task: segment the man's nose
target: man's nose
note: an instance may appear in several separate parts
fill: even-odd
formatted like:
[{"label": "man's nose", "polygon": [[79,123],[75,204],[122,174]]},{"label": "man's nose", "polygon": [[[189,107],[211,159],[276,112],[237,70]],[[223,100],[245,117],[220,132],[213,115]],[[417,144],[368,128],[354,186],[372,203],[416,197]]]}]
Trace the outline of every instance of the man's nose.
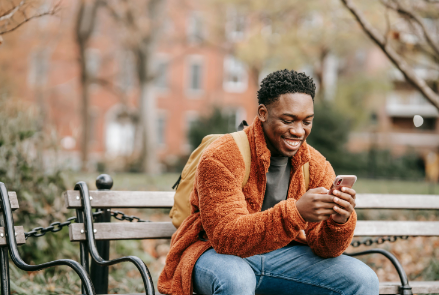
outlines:
[{"label": "man's nose", "polygon": [[293,124],[289,130],[290,134],[294,136],[295,137],[299,138],[303,138],[305,134],[305,131],[301,123],[302,122],[295,122],[295,124]]}]

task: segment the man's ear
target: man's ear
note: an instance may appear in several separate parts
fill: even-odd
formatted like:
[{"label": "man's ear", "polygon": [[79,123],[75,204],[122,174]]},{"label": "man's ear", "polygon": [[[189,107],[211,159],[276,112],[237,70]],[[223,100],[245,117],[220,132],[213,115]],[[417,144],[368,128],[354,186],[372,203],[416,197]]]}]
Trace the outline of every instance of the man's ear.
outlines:
[{"label": "man's ear", "polygon": [[259,104],[258,109],[258,117],[261,122],[265,122],[267,120],[268,114],[268,110],[264,104]]}]

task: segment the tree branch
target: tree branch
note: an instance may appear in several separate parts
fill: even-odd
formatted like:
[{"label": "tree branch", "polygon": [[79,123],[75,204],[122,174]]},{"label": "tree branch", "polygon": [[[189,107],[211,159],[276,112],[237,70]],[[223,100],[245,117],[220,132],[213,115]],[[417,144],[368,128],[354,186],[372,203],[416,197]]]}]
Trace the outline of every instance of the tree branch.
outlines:
[{"label": "tree branch", "polygon": [[3,21],[12,18],[17,11],[24,5],[25,1],[23,0],[15,7],[11,9],[9,13],[8,12],[4,12],[6,13],[0,17],[0,21]]},{"label": "tree branch", "polygon": [[402,73],[408,82],[409,82],[425,96],[429,102],[439,110],[439,97],[427,84],[424,80],[419,78],[415,73],[413,69],[408,65],[406,61],[402,59],[400,55],[392,48],[387,44],[386,46],[384,36],[378,31],[366,20],[364,16],[356,7],[350,0],[341,0],[346,7],[353,15],[364,31],[382,50],[392,62]]},{"label": "tree branch", "polygon": [[7,15],[8,17],[3,20],[6,20],[11,19],[17,11],[19,11],[23,14],[24,19],[22,20],[12,28],[4,30],[0,30],[0,35],[3,35],[14,31],[26,23],[33,19],[48,15],[53,15],[57,13],[59,11],[60,7],[60,1],[50,10],[37,14],[33,15],[29,17],[26,15],[24,11],[20,11],[19,8],[23,5],[20,4],[26,2],[24,0]]},{"label": "tree branch", "polygon": [[436,44],[432,36],[425,26],[425,25],[420,17],[412,11],[411,11],[404,7],[399,2],[395,1],[391,1],[392,3],[393,4],[388,3],[384,3],[384,1],[382,1],[384,5],[388,8],[393,10],[399,13],[400,14],[408,17],[417,23],[420,27],[425,38],[427,42],[438,56],[439,56],[439,48],[438,44]]}]

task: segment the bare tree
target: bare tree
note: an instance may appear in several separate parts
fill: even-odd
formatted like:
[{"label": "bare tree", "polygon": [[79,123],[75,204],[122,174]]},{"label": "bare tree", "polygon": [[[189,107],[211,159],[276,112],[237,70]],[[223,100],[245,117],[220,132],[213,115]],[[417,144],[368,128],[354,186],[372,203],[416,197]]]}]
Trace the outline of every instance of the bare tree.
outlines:
[{"label": "bare tree", "polygon": [[41,1],[33,0],[2,0],[0,3],[0,46],[3,41],[1,35],[3,35],[14,31],[32,19],[48,15],[53,15],[59,10],[60,6],[60,1],[58,1],[54,4],[46,9],[41,10]]},{"label": "bare tree", "polygon": [[[439,96],[425,80],[417,75],[414,67],[419,66],[419,62],[413,60],[414,58],[399,50],[397,46],[405,42],[399,38],[401,32],[397,30],[392,30],[390,19],[387,13],[392,12],[396,14],[400,22],[404,22],[404,27],[410,29],[410,34],[416,36],[415,47],[415,54],[422,55],[434,65],[439,69],[439,40],[427,27],[420,13],[428,17],[438,25],[439,19],[439,11],[437,1],[428,1],[404,2],[397,0],[380,0],[384,7],[383,11],[387,10],[386,16],[387,31],[383,34],[371,24],[360,10],[355,6],[351,0],[341,0],[353,15],[363,30],[377,46],[378,45],[390,60],[402,73],[407,81],[423,94],[429,102],[439,110]],[[410,2],[412,6],[406,6]]]},{"label": "bare tree", "polygon": [[125,46],[133,53],[136,63],[136,73],[139,84],[139,128],[141,136],[141,146],[140,159],[143,171],[152,174],[157,172],[156,147],[156,101],[152,83],[154,78],[153,60],[158,42],[162,33],[164,11],[166,0],[142,0],[136,1],[119,0],[115,1],[106,1],[105,5],[112,17],[123,31]]},{"label": "bare tree", "polygon": [[81,168],[83,171],[87,170],[88,155],[90,136],[90,116],[89,109],[90,99],[89,86],[92,79],[90,72],[87,67],[87,62],[86,49],[92,33],[95,26],[98,8],[102,4],[102,0],[93,0],[89,1],[85,0],[81,0],[79,6],[77,14],[75,30],[76,40],[78,47],[79,53],[80,79],[82,88],[81,93],[82,99],[81,116],[82,120],[81,153]]}]

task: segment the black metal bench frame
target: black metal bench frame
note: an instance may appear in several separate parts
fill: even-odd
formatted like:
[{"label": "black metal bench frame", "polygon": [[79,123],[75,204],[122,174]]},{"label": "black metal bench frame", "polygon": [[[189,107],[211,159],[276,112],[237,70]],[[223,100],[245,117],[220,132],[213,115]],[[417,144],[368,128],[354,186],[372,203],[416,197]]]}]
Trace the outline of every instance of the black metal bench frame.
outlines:
[{"label": "black metal bench frame", "polygon": [[18,251],[18,247],[15,235],[14,221],[12,215],[11,205],[7,189],[4,183],[0,182],[1,213],[0,226],[4,228],[7,241],[7,246],[0,246],[0,261],[1,283],[1,295],[10,295],[10,283],[9,268],[8,249],[12,261],[19,269],[26,271],[37,271],[54,266],[65,265],[73,269],[81,279],[84,293],[88,295],[94,295],[96,294],[90,278],[88,274],[82,266],[76,261],[68,259],[61,259],[37,265],[30,265],[24,262]]}]

